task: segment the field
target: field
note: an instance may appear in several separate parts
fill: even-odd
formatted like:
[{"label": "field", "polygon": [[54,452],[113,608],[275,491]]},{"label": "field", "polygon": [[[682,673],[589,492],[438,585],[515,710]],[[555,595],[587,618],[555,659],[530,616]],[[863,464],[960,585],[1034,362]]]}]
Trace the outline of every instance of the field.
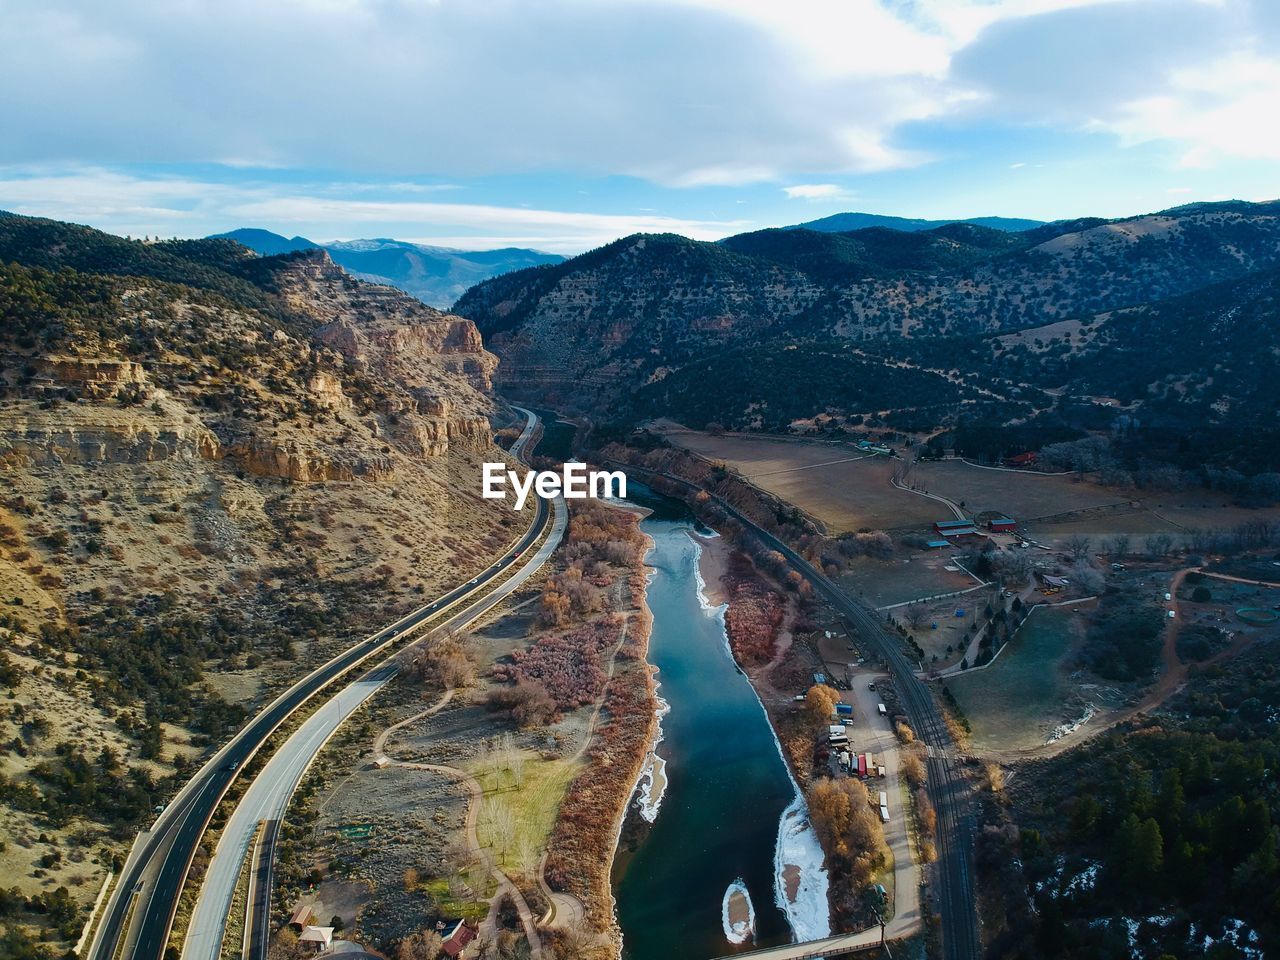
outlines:
[{"label": "field", "polygon": [[947,684],[972,726],[972,746],[977,753],[1030,749],[1044,744],[1059,725],[1082,718],[1088,702],[1095,701],[1097,690],[1077,686],[1064,670],[1064,661],[1082,637],[1085,615],[1073,613],[1077,606],[1038,609],[992,666],[949,679]]},{"label": "field", "polygon": [[796,505],[822,522],[830,534],[862,530],[927,530],[933,521],[951,517],[947,507],[890,486],[895,462],[880,456],[867,456],[849,446],[753,437],[731,436],[714,437],[703,433],[679,430],[665,434],[671,442],[714,460],[721,460],[762,489]]},{"label": "field", "polygon": [[977,585],[977,581],[963,572],[947,570],[955,550],[926,551],[900,550],[890,562],[861,557],[851,561],[838,580],[842,587],[876,607],[881,608],[929,596],[966,590]]},{"label": "field", "polygon": [[520,765],[518,785],[512,769],[505,769],[495,759],[472,771],[486,792],[477,822],[477,833],[481,845],[489,850],[497,863],[506,873],[532,876],[550,834],[569,784],[582,768],[582,762],[569,759],[540,760],[533,752],[523,750],[524,762]]},{"label": "field", "polygon": [[907,480],[926,491],[944,496],[961,505],[969,516],[977,516],[987,512],[1007,515],[1024,521],[1119,503],[1128,503],[1130,496],[1125,492],[1102,487],[1090,482],[1081,482],[1074,476],[1060,476],[998,470],[975,466],[959,460],[913,464]]}]

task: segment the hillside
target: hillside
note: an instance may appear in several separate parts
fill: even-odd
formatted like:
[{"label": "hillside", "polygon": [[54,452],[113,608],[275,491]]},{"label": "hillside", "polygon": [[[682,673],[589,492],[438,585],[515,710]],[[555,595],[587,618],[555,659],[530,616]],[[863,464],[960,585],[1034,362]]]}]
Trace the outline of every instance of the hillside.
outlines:
[{"label": "hillside", "polygon": [[919,232],[905,232],[880,226],[839,233],[796,228],[773,229],[738,235],[721,241],[722,245],[737,253],[769,261],[798,270],[812,279],[833,284],[876,278],[888,278],[904,272],[929,274],[955,271],[969,267],[1002,253],[1028,248],[1031,244],[1018,235],[983,227],[957,223]]},{"label": "hillside", "polygon": [[337,241],[322,245],[296,235],[292,240],[263,229],[243,228],[213,238],[233,240],[266,257],[315,248],[324,248],[336,263],[355,276],[373,283],[390,285],[409,293],[431,306],[444,307],[456,300],[466,289],[489,278],[523,268],[561,262],[563,257],[534,250],[511,248],[480,251],[467,251],[431,246],[384,238],[368,240]]},{"label": "hillside", "polygon": [[800,322],[825,291],[798,271],[733,252],[723,246],[665,234],[631,236],[557,265],[516,272],[473,287],[455,304],[454,311],[476,320],[488,347],[504,357],[498,380],[504,392],[576,405],[612,400],[670,368],[676,368],[721,347],[779,335]]},{"label": "hillside", "polygon": [[966,224],[1009,232],[1019,232],[1044,225],[1042,221],[1022,218],[980,217],[961,220],[937,220],[899,217],[855,212],[848,212],[833,215],[783,229],[807,229],[812,231],[841,233],[872,227],[879,227],[906,232],[929,230],[955,223]]},{"label": "hillside", "polygon": [[[1188,357],[1173,344],[1201,343],[1194,295],[1280,267],[1280,204],[1202,204],[1117,221],[1069,220],[1014,234],[961,223],[911,233],[875,228],[842,233],[789,230],[760,231],[709,244],[671,237],[631,237],[553,267],[522,271],[474,287],[454,308],[477,322],[489,346],[504,359],[504,389],[623,421],[670,403],[668,415],[758,429],[785,430],[778,409],[802,427],[825,415],[928,433],[964,418],[1001,422],[1072,405],[1071,395],[1113,397],[1110,374],[1090,378],[1086,368],[1109,372],[1125,367],[1126,397],[1163,410],[1198,404],[1211,411],[1225,399],[1236,422],[1256,406],[1251,390],[1233,390],[1220,377],[1188,398],[1177,395]],[[986,340],[1024,330],[1077,331],[1081,321],[1096,317],[1106,337],[1060,377],[1050,353],[1042,349],[1024,363],[1016,351],[995,355]],[[905,377],[892,374],[875,403],[844,386],[844,378],[879,375],[843,359],[829,368],[831,342],[841,340],[895,367],[907,363],[965,385],[958,395],[927,387],[925,403]],[[773,371],[793,365],[784,347],[808,354],[808,373],[826,388],[798,390],[779,403]],[[716,397],[695,397],[726,350],[753,373],[737,378],[718,373]],[[1224,321],[1248,344],[1262,323],[1232,312]],[[1187,334],[1159,340],[1159,327],[1184,324]],[[1137,395],[1139,385],[1166,381],[1169,389]],[[1047,397],[1042,389],[1064,388],[1066,397]],[[1134,353],[1136,363],[1105,360]],[[771,415],[751,414],[770,401]],[[1089,429],[1109,415],[1096,413]]]},{"label": "hillside", "polygon": [[491,562],[493,551],[513,539],[519,518],[472,495],[481,460],[493,458],[487,389],[494,364],[471,322],[440,313],[397,291],[352,280],[320,250],[262,259],[227,241],[144,244],[61,223],[0,214],[0,601],[0,677],[10,698],[0,725],[0,873],[26,898],[66,888],[55,909],[30,900],[20,919],[55,942],[73,940],[113,858],[123,857],[132,832],[171,791],[167,781],[238,725],[246,710],[332,652]]}]

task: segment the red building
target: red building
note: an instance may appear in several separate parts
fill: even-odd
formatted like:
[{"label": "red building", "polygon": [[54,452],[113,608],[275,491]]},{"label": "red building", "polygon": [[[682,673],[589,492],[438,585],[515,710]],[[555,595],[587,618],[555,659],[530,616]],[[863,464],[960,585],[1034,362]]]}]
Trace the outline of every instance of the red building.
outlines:
[{"label": "red building", "polygon": [[1017,522],[1007,517],[1003,517],[989,520],[987,526],[993,532],[1013,533],[1017,528]]}]

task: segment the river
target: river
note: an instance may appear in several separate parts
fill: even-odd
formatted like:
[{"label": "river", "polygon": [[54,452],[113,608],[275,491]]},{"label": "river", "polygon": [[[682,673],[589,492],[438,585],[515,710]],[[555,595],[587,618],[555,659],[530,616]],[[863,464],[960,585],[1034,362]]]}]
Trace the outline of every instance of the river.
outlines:
[{"label": "river", "polygon": [[801,894],[788,912],[779,907],[779,833],[785,812],[792,827],[799,825],[797,793],[763,709],[747,679],[730,656],[724,625],[724,608],[709,609],[701,593],[695,522],[682,503],[653,494],[632,478],[629,498],[655,511],[640,524],[654,543],[645,560],[652,570],[646,598],[653,617],[648,661],[657,668],[658,694],[666,705],[658,751],[665,785],[652,824],[644,824],[633,803],[614,866],[614,890],[625,958],[632,960],[713,957],[735,950],[725,931],[726,890],[738,880],[745,887],[754,908],[755,937],[737,949],[791,942],[794,932],[804,939],[826,933],[826,882],[812,833],[788,830],[786,860],[807,862]]}]

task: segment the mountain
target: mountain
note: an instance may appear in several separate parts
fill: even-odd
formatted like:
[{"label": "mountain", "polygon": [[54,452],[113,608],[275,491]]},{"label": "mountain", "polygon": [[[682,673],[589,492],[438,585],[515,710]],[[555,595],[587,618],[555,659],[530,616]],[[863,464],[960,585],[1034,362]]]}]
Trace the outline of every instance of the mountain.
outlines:
[{"label": "mountain", "polygon": [[629,236],[560,264],[514,272],[473,286],[453,308],[476,319],[489,347],[505,358],[498,375],[504,392],[587,408],[599,401],[612,401],[667,369],[683,365],[719,347],[775,335],[780,327],[799,322],[826,292],[802,273],[763,259],[737,254],[723,244],[699,242],[671,234]]},{"label": "mountain", "polygon": [[474,284],[510,271],[534,266],[561,262],[564,258],[557,255],[519,248],[506,248],[484,251],[466,251],[417,244],[385,238],[352,240],[318,244],[301,237],[286,238],[264,229],[241,228],[215,237],[233,240],[264,256],[269,256],[315,248],[324,248],[335,262],[354,275],[370,282],[394,286],[433,306],[446,307]]},{"label": "mountain", "polygon": [[815,231],[841,233],[872,227],[881,227],[906,232],[928,230],[954,223],[962,223],[1009,232],[1018,232],[1045,225],[1043,221],[1022,218],[980,217],[961,220],[934,220],[899,217],[847,211],[782,229],[807,229]]},{"label": "mountain", "polygon": [[1026,248],[1032,244],[1019,235],[964,223],[956,223],[920,232],[907,232],[881,227],[871,227],[845,233],[827,233],[801,228],[768,229],[726,238],[720,244],[734,252],[770,261],[802,271],[812,278],[836,282],[875,277],[888,277],[904,271],[928,273],[959,269],[1008,251]]},{"label": "mountain", "polygon": [[290,239],[264,229],[256,228],[240,228],[229,232],[215,235],[208,239],[225,239],[232,240],[264,256],[272,256],[320,247],[320,245],[298,235]]},{"label": "mountain", "polygon": [[[453,309],[476,321],[489,347],[502,358],[502,388],[623,423],[659,416],[745,429],[783,430],[833,416],[837,422],[878,424],[927,434],[966,418],[996,424],[1052,415],[1105,423],[1117,410],[1098,405],[1122,392],[1138,413],[1184,427],[1195,404],[1204,430],[1228,423],[1261,423],[1273,416],[1267,390],[1255,374],[1271,348],[1271,338],[1261,336],[1265,306],[1206,314],[1196,304],[1233,303],[1280,266],[1280,203],[1198,205],[1112,221],[1093,218],[1048,224],[1015,234],[963,223],[914,232],[874,228],[831,234],[805,230],[763,230],[710,244],[669,236],[633,236],[552,267],[520,271],[480,284],[462,297]],[[1197,325],[1218,331],[1231,348],[1229,369],[1250,370],[1244,387],[1234,389],[1205,357],[1216,356]],[[1069,344],[1076,360],[1069,376],[1052,353],[1000,345],[1018,330],[1033,343]],[[1258,358],[1249,362],[1245,343],[1258,342]]]},{"label": "mountain", "polygon": [[[23,744],[0,757],[5,835],[46,838],[4,851],[9,880],[25,896],[66,897],[65,910],[47,911],[50,939],[72,943],[113,859],[125,857],[135,832],[182,779],[181,772],[226,738],[252,707],[370,630],[488,565],[493,543],[509,543],[516,515],[472,494],[483,461],[494,459],[488,387],[494,363],[472,322],[434,310],[400,291],[354,280],[318,248],[263,258],[226,239],[143,243],[64,223],[0,213],[0,466],[0,682],[8,699],[0,739]],[[95,857],[48,855],[83,844]]]}]

